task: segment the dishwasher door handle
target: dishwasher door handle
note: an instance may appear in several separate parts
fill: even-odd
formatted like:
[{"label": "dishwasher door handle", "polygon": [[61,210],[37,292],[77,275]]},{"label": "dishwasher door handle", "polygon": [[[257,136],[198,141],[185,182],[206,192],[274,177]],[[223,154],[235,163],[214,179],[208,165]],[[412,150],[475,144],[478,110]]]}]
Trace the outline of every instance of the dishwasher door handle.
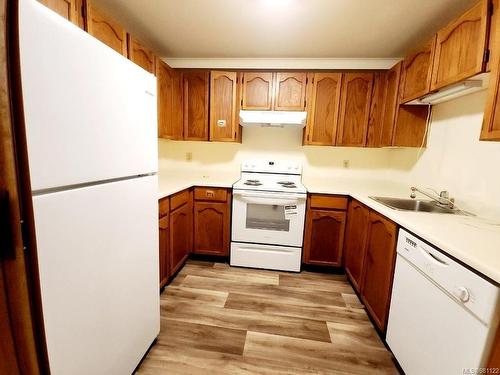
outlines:
[{"label": "dishwasher door handle", "polygon": [[419,248],[424,255],[430,260],[435,263],[442,266],[447,266],[449,265],[448,262],[447,262],[431,252],[420,246],[419,247]]}]

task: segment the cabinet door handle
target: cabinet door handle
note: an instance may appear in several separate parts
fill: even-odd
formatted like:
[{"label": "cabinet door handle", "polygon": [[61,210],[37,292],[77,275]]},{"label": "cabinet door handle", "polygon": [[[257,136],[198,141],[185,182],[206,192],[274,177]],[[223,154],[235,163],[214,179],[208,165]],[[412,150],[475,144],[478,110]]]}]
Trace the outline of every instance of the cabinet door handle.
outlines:
[{"label": "cabinet door handle", "polygon": [[0,259],[13,259],[15,256],[15,252],[13,246],[13,240],[12,227],[10,221],[10,204],[9,195],[7,191],[1,191],[0,194]]}]

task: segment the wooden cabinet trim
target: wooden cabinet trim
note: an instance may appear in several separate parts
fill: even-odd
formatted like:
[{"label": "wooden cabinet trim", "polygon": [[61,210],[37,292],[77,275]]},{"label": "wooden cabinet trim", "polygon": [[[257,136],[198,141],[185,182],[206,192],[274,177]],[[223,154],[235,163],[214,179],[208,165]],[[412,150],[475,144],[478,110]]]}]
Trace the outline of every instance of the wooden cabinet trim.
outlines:
[{"label": "wooden cabinet trim", "polygon": [[346,210],[348,203],[348,198],[345,196],[341,196],[322,194],[311,194],[309,198],[311,208],[329,209],[340,210]]},{"label": "wooden cabinet trim", "polygon": [[201,201],[211,201],[226,202],[228,197],[228,193],[227,189],[223,188],[198,187],[195,187],[194,192],[194,199]]},{"label": "wooden cabinet trim", "polygon": [[190,193],[189,189],[187,189],[180,192],[174,194],[170,196],[170,210],[173,211],[189,202],[190,198]]},{"label": "wooden cabinet trim", "polygon": [[159,216],[160,218],[164,216],[169,214],[170,210],[170,201],[168,197],[166,197],[159,200]]},{"label": "wooden cabinet trim", "polygon": [[[487,40],[489,21],[488,13],[489,5],[489,0],[480,0],[479,2],[445,27],[438,31],[436,41],[435,53],[432,76],[431,90],[436,90],[480,73],[485,69],[485,63],[484,54],[487,47]],[[453,46],[454,55],[442,56],[443,45],[456,35],[454,33],[469,24],[479,23],[476,40],[468,39],[464,40],[464,36],[457,35],[459,47]],[[471,66],[467,68],[458,66],[455,68],[460,71],[454,72],[453,67],[448,60],[443,60],[450,57],[455,64],[463,63],[465,58],[472,54],[474,58]],[[464,34],[466,38],[471,38],[471,31],[467,30]],[[461,55],[460,51],[467,52]]]}]

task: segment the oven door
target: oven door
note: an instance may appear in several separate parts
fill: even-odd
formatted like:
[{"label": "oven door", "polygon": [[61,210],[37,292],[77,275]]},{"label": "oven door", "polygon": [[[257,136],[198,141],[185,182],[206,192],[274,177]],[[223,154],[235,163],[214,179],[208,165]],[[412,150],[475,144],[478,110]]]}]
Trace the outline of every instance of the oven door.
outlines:
[{"label": "oven door", "polygon": [[273,192],[249,191],[242,191],[234,190],[233,195],[232,232],[232,241],[267,244],[282,245],[298,247],[302,247],[306,200],[306,194],[296,194]]}]

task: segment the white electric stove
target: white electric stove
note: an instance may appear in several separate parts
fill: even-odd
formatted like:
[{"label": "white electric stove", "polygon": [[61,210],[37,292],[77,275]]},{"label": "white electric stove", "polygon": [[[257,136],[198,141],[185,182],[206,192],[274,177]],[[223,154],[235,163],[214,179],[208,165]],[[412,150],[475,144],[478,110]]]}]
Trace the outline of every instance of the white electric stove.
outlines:
[{"label": "white electric stove", "polygon": [[241,179],[233,185],[232,234],[230,265],[237,266],[300,272],[303,235],[306,205],[306,189],[301,181],[301,165],[297,163],[274,160],[256,160],[242,163]]}]

